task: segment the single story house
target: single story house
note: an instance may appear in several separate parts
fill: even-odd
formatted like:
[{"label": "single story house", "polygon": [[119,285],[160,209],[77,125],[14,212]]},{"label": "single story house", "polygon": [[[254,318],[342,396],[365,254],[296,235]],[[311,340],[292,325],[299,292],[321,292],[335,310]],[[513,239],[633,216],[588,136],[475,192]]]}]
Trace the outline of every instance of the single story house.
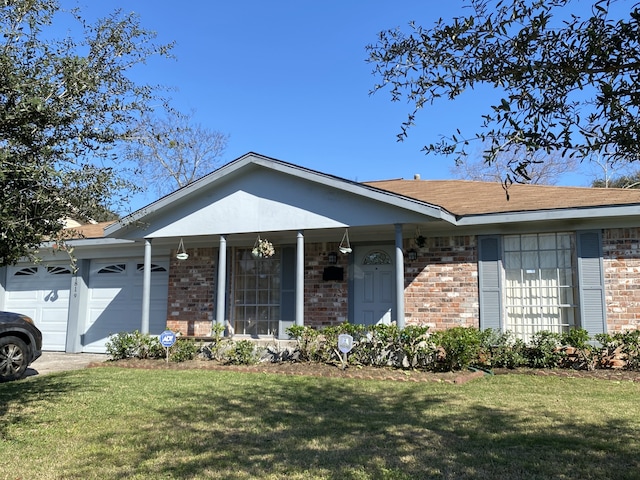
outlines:
[{"label": "single story house", "polygon": [[[393,180],[359,183],[250,152],[215,171],[112,224],[78,227],[84,238],[72,241],[78,269],[72,269],[64,253],[43,245],[41,263],[24,262],[0,269],[0,309],[18,311],[32,316],[44,333],[44,349],[71,352],[104,352],[109,334],[136,330],[157,334],[168,328],[190,336],[208,336],[215,321],[237,338],[288,338],[284,330],[294,324],[318,327],[346,322],[369,324],[396,322],[401,326],[417,324],[443,329],[458,325],[509,330],[525,340],[538,330],[562,331],[579,326],[593,333],[638,329],[640,322],[640,191],[527,185],[512,185],[506,193],[499,182]],[[255,258],[251,252],[261,239],[274,247],[272,257]]]}]

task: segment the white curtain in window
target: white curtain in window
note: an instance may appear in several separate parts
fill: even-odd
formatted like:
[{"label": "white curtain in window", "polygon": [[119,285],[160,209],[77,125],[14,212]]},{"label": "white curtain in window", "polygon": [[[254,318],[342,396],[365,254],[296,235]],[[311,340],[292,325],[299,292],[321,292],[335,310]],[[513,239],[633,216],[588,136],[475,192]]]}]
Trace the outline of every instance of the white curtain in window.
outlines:
[{"label": "white curtain in window", "polygon": [[571,236],[563,233],[553,234],[516,235],[504,237],[504,249],[506,328],[525,340],[529,340],[534,333],[541,330],[561,332],[575,324],[574,288],[572,263]]}]

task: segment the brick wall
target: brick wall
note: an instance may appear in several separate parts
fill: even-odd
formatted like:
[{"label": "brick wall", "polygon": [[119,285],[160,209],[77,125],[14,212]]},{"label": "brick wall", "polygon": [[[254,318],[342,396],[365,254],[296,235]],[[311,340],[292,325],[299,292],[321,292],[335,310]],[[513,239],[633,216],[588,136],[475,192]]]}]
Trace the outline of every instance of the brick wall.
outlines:
[{"label": "brick wall", "polygon": [[[328,243],[324,244],[310,244],[305,246],[305,326],[320,327],[340,324],[348,320],[348,280],[347,276],[349,256],[338,253],[339,243]],[[333,280],[327,281],[323,280],[324,269],[329,265],[327,255],[331,252],[337,252],[337,262],[335,266],[344,268],[344,276],[342,281]]]},{"label": "brick wall", "polygon": [[182,261],[175,259],[175,252],[172,252],[169,274],[168,299],[168,310],[167,328],[185,335],[196,336],[210,336],[214,312],[214,303],[216,287],[215,282],[215,266],[217,262],[217,249],[209,248],[197,248],[186,250],[190,257],[186,260]]},{"label": "brick wall", "polygon": [[[428,325],[434,329],[443,329],[458,325],[478,326],[477,267],[476,245],[474,237],[459,236],[429,238],[424,248],[420,248],[417,261],[405,263],[405,312],[408,324]],[[189,259],[179,262],[172,253],[169,276],[167,328],[188,335],[209,336],[215,312],[214,300],[216,295],[215,275],[217,259],[217,249],[210,248],[188,249]],[[348,320],[348,255],[337,254],[338,260],[336,266],[344,269],[343,281],[323,279],[324,268],[328,266],[328,252],[338,252],[338,243],[305,244],[305,266],[304,270],[305,292],[305,325],[316,327],[336,325]]]},{"label": "brick wall", "polygon": [[[425,246],[418,249],[418,258],[413,262],[405,261],[405,313],[408,324],[429,325],[432,329],[439,330],[459,325],[478,327],[479,321],[476,238],[472,236],[427,237]],[[186,335],[209,336],[215,310],[214,301],[216,293],[215,268],[217,261],[217,248],[189,249],[189,259],[179,262],[172,252],[169,279],[167,327]],[[608,328],[609,332],[640,329],[640,228],[606,229],[603,235],[603,245]],[[347,276],[349,256],[338,253],[338,266],[344,268],[344,280],[323,281],[323,272],[328,263],[328,252],[338,252],[338,243],[305,244],[305,325],[317,327],[340,324],[348,319],[348,283]]]},{"label": "brick wall", "polygon": [[603,250],[605,277],[607,313],[608,332],[611,332],[640,329],[640,228],[606,229],[603,234]]},{"label": "brick wall", "polygon": [[407,324],[427,325],[433,330],[441,330],[457,326],[479,326],[479,314],[476,237],[472,236],[428,237],[423,248],[415,248],[418,252],[418,259],[412,262],[406,261],[405,278],[405,315]]}]

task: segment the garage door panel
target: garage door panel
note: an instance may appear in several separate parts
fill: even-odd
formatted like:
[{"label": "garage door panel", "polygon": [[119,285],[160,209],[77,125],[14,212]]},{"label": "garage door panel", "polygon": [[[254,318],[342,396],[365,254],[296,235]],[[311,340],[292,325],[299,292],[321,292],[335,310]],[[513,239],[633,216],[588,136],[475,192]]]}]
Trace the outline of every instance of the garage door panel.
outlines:
[{"label": "garage door panel", "polygon": [[[89,284],[89,297],[86,330],[82,338],[83,351],[87,352],[104,353],[109,336],[122,332],[130,332],[141,329],[143,278],[142,260],[117,260],[106,262],[95,262],[92,266]],[[158,262],[154,260],[151,278],[151,295],[149,329],[151,334],[159,334],[165,329],[166,323],[168,280],[168,261]]]},{"label": "garage door panel", "polygon": [[32,287],[22,286],[20,290],[16,290],[14,285],[7,294],[12,302],[36,302],[41,296],[40,290],[31,290]]},{"label": "garage door panel", "polygon": [[64,351],[66,344],[70,290],[72,274],[69,266],[64,264],[56,265],[42,265],[18,266],[11,267],[8,271],[7,285],[5,297],[5,310],[14,311],[30,316],[43,334],[43,350],[52,351]]},{"label": "garage door panel", "polygon": [[115,298],[122,295],[126,296],[130,296],[132,295],[127,295],[127,291],[121,288],[92,288],[91,293],[91,300],[95,302],[103,301],[107,304],[111,302]]}]

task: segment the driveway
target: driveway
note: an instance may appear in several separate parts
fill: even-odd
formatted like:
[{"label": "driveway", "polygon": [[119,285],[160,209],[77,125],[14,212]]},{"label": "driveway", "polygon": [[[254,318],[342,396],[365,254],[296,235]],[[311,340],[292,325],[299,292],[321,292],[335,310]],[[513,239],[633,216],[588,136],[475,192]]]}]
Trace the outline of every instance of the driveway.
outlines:
[{"label": "driveway", "polygon": [[96,362],[102,362],[107,361],[110,357],[106,354],[78,353],[50,352],[43,352],[40,358],[33,362],[27,370],[25,376],[43,375],[54,372],[73,370],[86,368],[89,363]]}]

